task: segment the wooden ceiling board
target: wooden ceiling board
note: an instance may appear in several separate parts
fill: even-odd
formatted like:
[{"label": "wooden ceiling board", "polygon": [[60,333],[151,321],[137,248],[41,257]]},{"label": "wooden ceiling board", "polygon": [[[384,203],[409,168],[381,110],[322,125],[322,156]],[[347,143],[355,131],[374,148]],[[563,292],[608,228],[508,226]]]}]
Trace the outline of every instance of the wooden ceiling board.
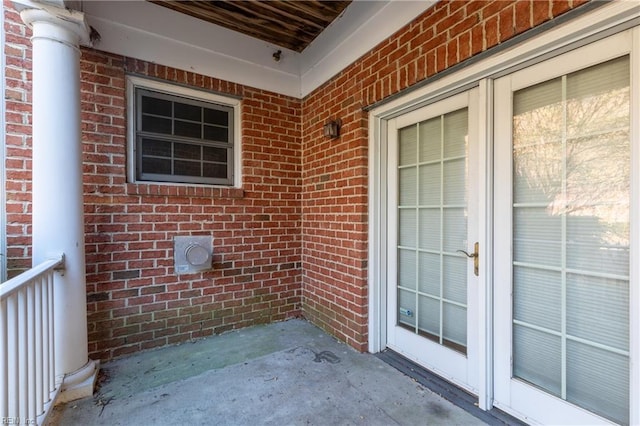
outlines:
[{"label": "wooden ceiling board", "polygon": [[259,39],[267,42],[299,52],[303,51],[325,28],[338,17],[352,0],[330,1],[310,0],[237,0],[197,1],[148,0],[152,3],[157,4],[188,15]]}]

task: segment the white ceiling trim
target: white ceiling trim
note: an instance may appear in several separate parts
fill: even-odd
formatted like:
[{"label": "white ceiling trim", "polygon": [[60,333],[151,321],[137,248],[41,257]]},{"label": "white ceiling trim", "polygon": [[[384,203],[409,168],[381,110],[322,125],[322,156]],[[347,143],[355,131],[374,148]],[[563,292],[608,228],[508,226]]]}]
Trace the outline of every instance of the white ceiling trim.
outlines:
[{"label": "white ceiling trim", "polygon": [[[298,98],[306,96],[379,43],[397,31],[432,5],[436,1],[355,0],[336,21],[329,26],[307,49],[299,53],[181,14],[151,3],[139,0],[121,1],[90,0],[81,3],[88,23],[100,33],[101,39],[94,47],[101,50],[193,72]],[[271,55],[278,50],[282,51],[281,60],[277,63]]]},{"label": "white ceiling trim", "polygon": [[83,4],[87,20],[100,34],[101,40],[93,45],[99,50],[135,58],[233,82],[265,89],[291,96],[299,96],[299,65],[293,51],[283,52],[283,59],[277,64],[271,56],[278,48],[269,44],[186,15],[180,14],[152,3],[140,1],[90,1]]},{"label": "white ceiling trim", "polygon": [[359,58],[368,51],[403,27],[438,1],[437,0],[407,1],[374,1],[354,0],[350,6],[346,9],[341,19],[337,20],[301,53],[301,94],[303,98]]}]

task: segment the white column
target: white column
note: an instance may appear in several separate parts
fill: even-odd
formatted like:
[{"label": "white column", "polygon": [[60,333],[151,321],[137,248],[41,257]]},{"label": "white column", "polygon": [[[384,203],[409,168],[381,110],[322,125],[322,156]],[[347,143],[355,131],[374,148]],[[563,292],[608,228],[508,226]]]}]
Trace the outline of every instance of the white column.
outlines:
[{"label": "white column", "polygon": [[83,201],[79,50],[80,42],[88,42],[89,28],[82,13],[29,0],[18,0],[14,2],[24,22],[32,28],[33,61],[32,78],[33,132],[32,164],[33,176],[32,196],[33,240],[33,265],[64,252],[66,268],[55,275],[54,290],[56,378],[64,376],[60,400],[67,401],[92,394],[98,364],[88,359]]}]

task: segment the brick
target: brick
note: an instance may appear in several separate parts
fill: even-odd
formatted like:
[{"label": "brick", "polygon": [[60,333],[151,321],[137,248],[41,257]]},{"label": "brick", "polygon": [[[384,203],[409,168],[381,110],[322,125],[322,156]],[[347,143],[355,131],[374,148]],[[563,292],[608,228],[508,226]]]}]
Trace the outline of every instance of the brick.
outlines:
[{"label": "brick", "polygon": [[523,32],[531,28],[531,0],[518,0],[515,5],[515,10],[514,29],[516,34]]},{"label": "brick", "polygon": [[126,279],[135,278],[139,278],[140,276],[140,271],[138,270],[131,270],[127,271],[115,271],[111,274],[113,274],[113,279],[115,280]]},{"label": "brick", "polygon": [[551,4],[547,2],[537,1],[533,1],[532,6],[532,25],[535,26],[539,25],[551,17]]},{"label": "brick", "polygon": [[552,1],[551,10],[551,16],[554,17],[558,16],[566,11],[571,9],[570,2],[570,0],[554,0]]},{"label": "brick", "polygon": [[484,22],[484,38],[485,48],[487,49],[494,46],[498,44],[499,40],[499,36],[498,17],[494,16]]},{"label": "brick", "polygon": [[500,12],[499,17],[499,40],[504,41],[510,38],[514,35],[515,31],[514,20],[514,9],[511,7],[509,7]]}]

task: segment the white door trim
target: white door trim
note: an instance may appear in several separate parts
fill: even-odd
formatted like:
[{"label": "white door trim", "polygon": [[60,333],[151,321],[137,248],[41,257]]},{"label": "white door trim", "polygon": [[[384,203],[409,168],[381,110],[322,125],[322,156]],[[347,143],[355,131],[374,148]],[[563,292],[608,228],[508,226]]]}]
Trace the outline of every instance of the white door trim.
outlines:
[{"label": "white door trim", "polygon": [[[640,290],[637,285],[630,285],[630,301],[632,309],[630,311],[630,334],[637,337],[630,340],[630,360],[632,360],[630,367],[630,399],[631,403],[630,424],[640,424],[640,368],[638,364],[640,360],[640,313]],[[632,141],[640,141],[640,123],[636,117],[640,117],[640,27],[635,27],[632,32],[632,46],[630,55],[631,67],[631,135]],[[640,206],[640,143],[636,142],[631,144],[631,206]],[[640,259],[640,208],[632,208],[630,214],[630,259]],[[640,283],[640,261],[630,261],[630,283]]]},{"label": "white door trim", "polygon": [[466,262],[467,282],[466,318],[467,324],[467,351],[465,355],[397,326],[398,322],[396,307],[398,302],[395,290],[397,284],[398,264],[397,251],[399,234],[396,226],[399,222],[398,208],[399,180],[397,138],[397,130],[445,114],[463,109],[468,110],[467,175],[468,184],[467,197],[467,245],[459,248],[473,252],[474,241],[479,243],[480,259],[484,261],[485,251],[485,241],[480,238],[479,210],[485,202],[479,198],[480,191],[483,181],[480,177],[479,152],[483,144],[478,129],[479,111],[480,105],[477,87],[438,101],[388,121],[389,142],[387,156],[387,185],[386,194],[389,200],[388,204],[387,218],[389,226],[386,234],[388,246],[387,263],[387,282],[389,286],[387,297],[387,346],[406,357],[422,365],[473,394],[478,393],[478,338],[479,328],[478,301],[479,281],[484,278],[473,274],[473,261]]},{"label": "white door trim", "polygon": [[[485,253],[492,253],[491,240],[488,236],[492,234],[492,172],[492,112],[491,107],[492,77],[505,74],[514,69],[555,56],[590,41],[594,41],[629,28],[640,23],[640,3],[620,1],[608,4],[524,42],[513,49],[507,50],[466,67],[370,111],[369,116],[369,247],[368,251],[369,327],[369,352],[376,353],[385,349],[387,344],[386,327],[387,295],[386,244],[387,202],[386,197],[387,175],[387,121],[391,118],[416,109],[451,93],[478,85],[481,99],[480,134],[485,140],[485,155],[480,166],[485,172],[484,190],[480,194],[487,207],[484,211],[485,226],[480,229],[487,248]],[[480,279],[480,337],[485,336],[485,340],[480,342],[479,381],[479,407],[489,409],[493,406],[492,353],[492,296],[491,286],[486,284],[492,282],[491,258],[484,256],[484,262],[481,266],[486,275]],[[640,385],[640,368],[632,368],[633,397],[638,401]],[[632,333],[640,333],[640,314],[634,313],[632,317]],[[640,235],[639,217],[634,217],[632,235]],[[638,54],[632,56],[633,69],[640,69]],[[631,275],[640,276],[640,265],[634,265]],[[630,348],[636,360],[640,352],[640,346]],[[631,423],[640,423],[640,415],[632,413]],[[634,52],[638,52],[640,45],[639,37],[635,36]],[[636,171],[639,161],[639,153],[633,153]],[[640,131],[636,122],[632,130],[637,137]],[[639,290],[634,290],[630,296],[637,301]],[[640,247],[631,248],[637,259]],[[633,94],[638,97],[639,87],[634,87]]]},{"label": "white door trim", "polygon": [[483,242],[482,256],[480,258],[480,273],[478,281],[478,299],[477,303],[478,315],[478,368],[479,408],[486,410],[491,409],[493,397],[493,329],[491,318],[493,318],[493,268],[493,202],[493,145],[492,141],[493,125],[493,81],[485,78],[479,82],[478,118],[478,148],[477,159],[478,175],[481,180],[478,185],[478,198],[482,207],[478,214],[478,239]]}]

